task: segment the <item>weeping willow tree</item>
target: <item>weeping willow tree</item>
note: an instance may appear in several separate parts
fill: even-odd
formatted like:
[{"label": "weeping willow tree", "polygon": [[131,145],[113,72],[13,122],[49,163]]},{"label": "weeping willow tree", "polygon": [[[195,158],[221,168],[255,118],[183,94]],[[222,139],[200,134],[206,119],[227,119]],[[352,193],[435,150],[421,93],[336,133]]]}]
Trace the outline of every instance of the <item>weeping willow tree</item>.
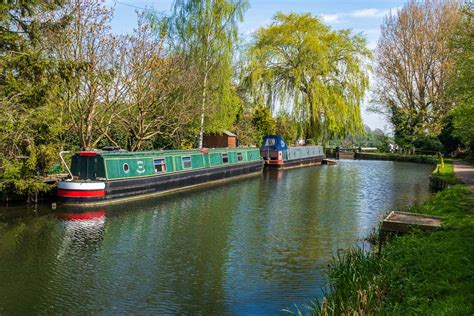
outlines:
[{"label": "weeping willow tree", "polygon": [[230,127],[235,119],[238,109],[240,100],[232,83],[233,73],[233,60],[235,48],[238,38],[238,23],[242,21],[244,13],[248,6],[248,0],[175,0],[173,15],[166,19],[166,29],[170,38],[170,42],[174,47],[176,52],[182,56],[194,67],[198,70],[200,78],[200,88],[201,92],[195,103],[200,105],[201,109],[199,120],[199,147],[202,147],[203,132],[216,132]]},{"label": "weeping willow tree", "polygon": [[368,86],[367,61],[371,56],[363,36],[351,34],[350,30],[333,31],[318,19],[310,14],[291,14],[277,13],[274,17],[271,25],[256,32],[254,44],[249,48],[249,68],[245,81],[255,100],[264,99],[268,106],[273,108],[277,105],[288,107],[292,114],[297,120],[307,140],[320,141],[356,134],[362,131],[362,123],[360,111],[360,104]]}]

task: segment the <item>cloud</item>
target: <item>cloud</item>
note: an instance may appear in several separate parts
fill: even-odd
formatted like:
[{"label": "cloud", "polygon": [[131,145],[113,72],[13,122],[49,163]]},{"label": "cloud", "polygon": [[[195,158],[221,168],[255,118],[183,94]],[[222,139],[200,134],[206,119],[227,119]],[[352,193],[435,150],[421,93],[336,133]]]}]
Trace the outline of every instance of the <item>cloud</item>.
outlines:
[{"label": "cloud", "polygon": [[340,18],[343,16],[340,14],[322,14],[321,17],[324,22],[331,23],[336,23],[340,22]]},{"label": "cloud", "polygon": [[392,13],[396,13],[400,7],[395,7],[390,9],[385,9],[369,8],[357,10],[349,12],[330,13],[326,14],[321,14],[320,16],[324,22],[329,23],[340,23],[345,18],[380,18],[385,16],[392,12]]},{"label": "cloud", "polygon": [[385,10],[373,8],[367,8],[369,9],[358,10],[351,12],[349,15],[353,17],[360,18],[378,17],[382,17],[389,13],[390,10]]}]

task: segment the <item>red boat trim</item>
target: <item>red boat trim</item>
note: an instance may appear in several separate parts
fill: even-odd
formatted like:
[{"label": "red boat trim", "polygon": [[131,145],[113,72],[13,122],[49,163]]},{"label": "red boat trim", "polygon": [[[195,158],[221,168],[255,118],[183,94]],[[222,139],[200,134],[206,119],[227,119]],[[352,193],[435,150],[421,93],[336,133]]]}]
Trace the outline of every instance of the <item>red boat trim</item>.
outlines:
[{"label": "red boat trim", "polygon": [[105,195],[105,190],[70,190],[58,189],[57,194],[58,196],[69,197],[104,197]]},{"label": "red boat trim", "polygon": [[86,151],[85,152],[81,152],[80,151],[79,156],[83,156],[87,157],[96,156],[97,154],[96,152]]},{"label": "red boat trim", "polygon": [[279,165],[284,164],[284,161],[282,160],[266,160],[266,163],[269,164],[275,164]]}]

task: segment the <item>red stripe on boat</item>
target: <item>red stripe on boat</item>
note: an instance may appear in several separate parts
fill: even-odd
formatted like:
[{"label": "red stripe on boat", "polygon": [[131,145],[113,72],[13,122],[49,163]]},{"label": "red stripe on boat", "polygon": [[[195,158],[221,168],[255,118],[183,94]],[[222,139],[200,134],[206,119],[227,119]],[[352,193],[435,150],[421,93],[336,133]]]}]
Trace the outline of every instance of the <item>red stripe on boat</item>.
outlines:
[{"label": "red stripe on boat", "polygon": [[284,164],[284,161],[282,160],[266,160],[265,162],[268,164],[275,164],[279,165]]},{"label": "red stripe on boat", "polygon": [[57,194],[58,196],[69,197],[101,197],[105,196],[105,190],[70,190],[58,189]]},{"label": "red stripe on boat", "polygon": [[84,156],[88,157],[92,156],[96,156],[97,154],[96,152],[92,152],[88,151],[89,152],[81,152],[80,151],[79,156]]}]

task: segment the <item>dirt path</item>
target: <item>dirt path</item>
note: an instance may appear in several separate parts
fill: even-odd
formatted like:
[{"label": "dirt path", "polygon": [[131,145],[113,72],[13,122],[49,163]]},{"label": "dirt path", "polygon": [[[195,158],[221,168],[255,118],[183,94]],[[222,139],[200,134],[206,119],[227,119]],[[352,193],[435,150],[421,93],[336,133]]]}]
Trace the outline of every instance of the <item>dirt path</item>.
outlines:
[{"label": "dirt path", "polygon": [[454,161],[454,170],[455,176],[465,183],[468,186],[471,193],[474,194],[474,166],[468,164],[464,162],[458,161]]}]

